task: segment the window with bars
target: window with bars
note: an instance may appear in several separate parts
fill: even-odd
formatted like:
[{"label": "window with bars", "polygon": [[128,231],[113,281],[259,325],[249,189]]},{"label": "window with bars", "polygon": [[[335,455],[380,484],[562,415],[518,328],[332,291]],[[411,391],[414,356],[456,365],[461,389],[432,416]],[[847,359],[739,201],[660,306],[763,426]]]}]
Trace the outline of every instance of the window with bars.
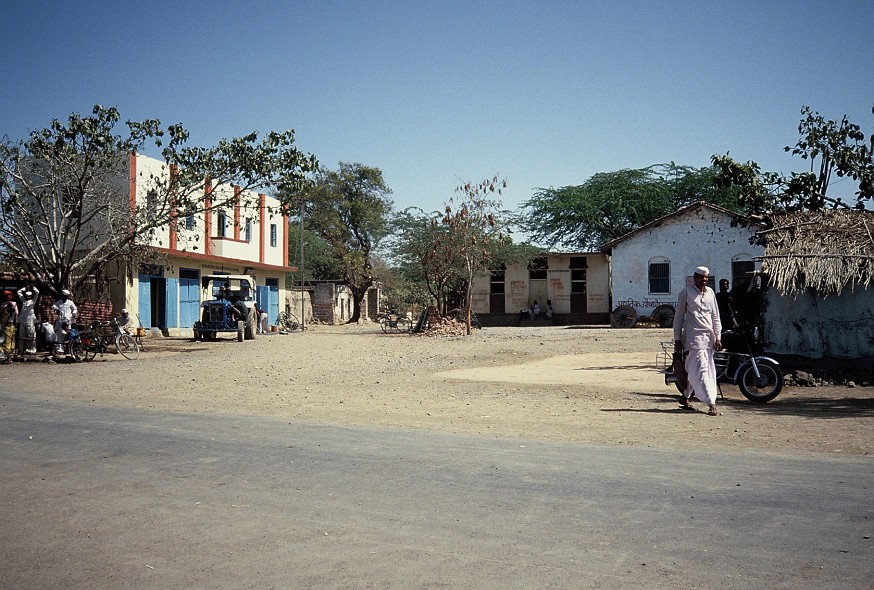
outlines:
[{"label": "window with bars", "polygon": [[670,261],[653,261],[649,263],[649,292],[652,294],[666,294],[670,293]]}]

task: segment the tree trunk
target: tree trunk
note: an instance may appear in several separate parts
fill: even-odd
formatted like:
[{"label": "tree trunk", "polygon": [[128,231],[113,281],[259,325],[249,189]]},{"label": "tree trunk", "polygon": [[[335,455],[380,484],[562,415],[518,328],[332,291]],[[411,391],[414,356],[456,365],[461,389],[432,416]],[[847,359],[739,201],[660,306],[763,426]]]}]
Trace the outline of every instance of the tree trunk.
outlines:
[{"label": "tree trunk", "polygon": [[353,297],[353,311],[351,316],[347,323],[351,324],[353,323],[357,323],[361,318],[362,303],[369,287],[360,288],[350,287]]}]

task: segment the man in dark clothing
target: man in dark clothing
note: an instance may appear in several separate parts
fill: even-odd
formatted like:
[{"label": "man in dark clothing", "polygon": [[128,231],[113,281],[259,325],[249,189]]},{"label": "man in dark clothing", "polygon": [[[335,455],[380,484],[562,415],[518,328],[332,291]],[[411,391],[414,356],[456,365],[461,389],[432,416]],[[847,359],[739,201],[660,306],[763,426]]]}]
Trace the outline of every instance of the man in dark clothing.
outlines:
[{"label": "man in dark clothing", "polygon": [[733,328],[735,325],[734,314],[732,304],[732,297],[729,291],[729,282],[726,278],[719,281],[719,292],[715,294],[718,309],[723,331]]}]

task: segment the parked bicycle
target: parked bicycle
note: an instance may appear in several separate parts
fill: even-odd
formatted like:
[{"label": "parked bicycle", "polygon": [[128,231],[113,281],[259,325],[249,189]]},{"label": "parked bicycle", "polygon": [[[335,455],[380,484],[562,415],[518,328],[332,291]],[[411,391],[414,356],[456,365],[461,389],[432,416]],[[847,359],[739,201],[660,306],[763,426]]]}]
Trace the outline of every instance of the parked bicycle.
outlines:
[{"label": "parked bicycle", "polygon": [[302,325],[298,319],[293,313],[287,312],[281,312],[278,316],[277,323],[283,331],[292,332],[302,330]]},{"label": "parked bicycle", "polygon": [[395,333],[410,332],[412,329],[412,320],[406,316],[395,313],[390,313],[383,316],[381,322],[381,326],[384,333]]},{"label": "parked bicycle", "polygon": [[127,359],[134,360],[138,358],[140,347],[135,338],[123,330],[118,323],[117,318],[112,318],[111,323],[106,325],[101,325],[96,322],[92,324],[90,331],[79,335],[84,355],[84,360],[89,361],[93,360],[98,353],[102,355],[108,351],[110,345],[114,344],[117,352]]},{"label": "parked bicycle", "polygon": [[55,352],[59,351],[68,358],[72,358],[74,361],[79,362],[85,359],[86,353],[84,345],[79,331],[75,324],[62,331],[65,335],[64,341],[58,345]]}]

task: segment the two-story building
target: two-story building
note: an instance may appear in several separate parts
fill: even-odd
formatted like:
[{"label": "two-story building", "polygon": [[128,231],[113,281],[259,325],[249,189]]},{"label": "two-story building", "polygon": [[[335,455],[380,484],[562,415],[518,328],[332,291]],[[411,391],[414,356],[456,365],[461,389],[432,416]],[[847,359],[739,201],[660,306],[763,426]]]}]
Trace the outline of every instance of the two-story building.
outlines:
[{"label": "two-story building", "polygon": [[[258,305],[267,310],[270,323],[275,323],[279,312],[285,308],[285,274],[296,269],[288,266],[288,219],[280,211],[278,200],[266,195],[242,191],[237,187],[215,185],[206,181],[201,194],[208,211],[180,218],[156,232],[149,244],[158,254],[156,263],[142,265],[133,273],[124,268],[116,269],[118,281],[112,283],[109,293],[115,310],[125,307],[147,328],[158,328],[168,335],[187,335],[199,316],[201,297],[201,277],[210,274],[247,274],[256,278]],[[148,205],[150,199],[156,198],[148,180],[152,177],[165,177],[171,173],[164,162],[138,154],[130,154],[127,168],[131,209]],[[228,196],[234,196],[233,205],[226,208],[213,208],[211,204],[225,202]]]}]

